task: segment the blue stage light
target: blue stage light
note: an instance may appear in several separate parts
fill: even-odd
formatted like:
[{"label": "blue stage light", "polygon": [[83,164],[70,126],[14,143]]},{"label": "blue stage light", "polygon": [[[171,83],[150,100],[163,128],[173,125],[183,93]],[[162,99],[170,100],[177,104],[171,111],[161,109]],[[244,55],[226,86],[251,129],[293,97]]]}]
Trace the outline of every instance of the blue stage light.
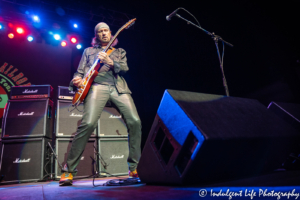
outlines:
[{"label": "blue stage light", "polygon": [[29,42],[33,41],[33,37],[32,36],[28,36],[27,39]]},{"label": "blue stage light", "polygon": [[3,27],[0,23],[0,29],[4,28]]},{"label": "blue stage light", "polygon": [[38,21],[40,20],[38,16],[34,15],[36,16],[33,16],[33,20],[36,22],[40,22]]},{"label": "blue stage light", "polygon": [[80,44],[76,45],[77,50],[78,49],[81,49],[83,47],[81,46],[83,45]]},{"label": "blue stage light", "polygon": [[60,40],[61,38],[59,34],[54,34],[54,39],[56,40]]},{"label": "blue stage light", "polygon": [[76,24],[72,25],[75,27],[73,28],[78,28],[78,25]]}]

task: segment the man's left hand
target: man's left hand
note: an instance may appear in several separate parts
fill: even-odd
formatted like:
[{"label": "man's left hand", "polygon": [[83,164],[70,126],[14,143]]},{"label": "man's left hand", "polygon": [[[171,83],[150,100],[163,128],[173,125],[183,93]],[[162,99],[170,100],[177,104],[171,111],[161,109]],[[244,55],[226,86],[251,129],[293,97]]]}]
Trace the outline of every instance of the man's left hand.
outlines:
[{"label": "man's left hand", "polygon": [[113,66],[114,62],[113,64],[113,60],[111,60],[109,56],[104,52],[99,52],[97,56],[98,56],[98,58],[105,64],[109,64],[107,65]]}]

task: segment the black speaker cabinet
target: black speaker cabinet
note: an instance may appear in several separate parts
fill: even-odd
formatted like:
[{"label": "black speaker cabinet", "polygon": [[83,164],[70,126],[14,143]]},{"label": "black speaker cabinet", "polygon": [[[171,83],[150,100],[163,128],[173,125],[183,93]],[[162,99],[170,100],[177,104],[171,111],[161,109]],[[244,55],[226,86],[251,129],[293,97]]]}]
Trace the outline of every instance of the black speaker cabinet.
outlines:
[{"label": "black speaker cabinet", "polygon": [[2,138],[13,138],[36,137],[40,137],[44,136],[50,138],[52,137],[53,127],[53,102],[48,99],[32,99],[30,100],[8,100],[7,107],[3,118],[2,131]]},{"label": "black speaker cabinet", "polygon": [[268,109],[272,111],[292,126],[297,130],[299,131],[299,135],[300,133],[300,105],[298,104],[287,103],[275,102],[271,102],[268,107]]},{"label": "black speaker cabinet", "polygon": [[159,106],[155,119],[144,148],[141,157],[138,167],[138,171],[141,181],[146,183],[171,184],[201,184],[250,176],[272,171],[280,167],[294,147],[296,149],[299,142],[299,133],[288,124],[261,104],[256,100],[190,92],[170,90],[166,90]]},{"label": "black speaker cabinet", "polygon": [[46,138],[31,138],[29,139],[7,140],[2,140],[1,158],[0,169],[0,177],[3,176],[2,183],[27,182],[33,181],[42,180],[44,176],[51,172],[51,162],[48,156],[50,149],[48,149],[47,143],[51,141],[50,139]]},{"label": "black speaker cabinet", "polygon": [[99,137],[118,137],[118,138],[122,137],[127,138],[128,136],[127,128],[125,123],[120,113],[116,108],[112,107],[104,107],[103,111],[101,114],[100,119],[98,122]]},{"label": "black speaker cabinet", "polygon": [[[75,177],[76,178],[84,177],[88,177],[93,175],[93,170],[96,170],[97,162],[94,146],[97,148],[97,142],[96,138],[90,138],[80,159],[80,161],[77,167],[78,172],[77,173]],[[73,139],[74,138],[56,138],[56,142],[55,149],[57,155],[60,162],[63,166],[65,165],[67,160],[67,156],[70,150]],[[55,166],[55,178],[58,179],[60,178],[62,173],[60,168],[56,161]],[[95,161],[94,166],[93,163],[93,158]]]},{"label": "black speaker cabinet", "polygon": [[[77,128],[80,124],[82,119],[83,114],[84,113],[79,111],[83,111],[83,104],[80,104],[77,108],[79,109],[75,109],[71,106],[72,102],[67,100],[58,100],[57,103],[56,125],[56,137],[72,137],[76,134]],[[92,133],[91,137],[96,137],[97,131],[97,127],[93,133]],[[69,110],[73,110],[70,113]]]},{"label": "black speaker cabinet", "polygon": [[99,163],[100,174],[105,175],[128,175],[128,169],[127,160],[129,152],[128,147],[128,138],[100,138],[98,143],[99,145],[99,152],[100,156]]}]

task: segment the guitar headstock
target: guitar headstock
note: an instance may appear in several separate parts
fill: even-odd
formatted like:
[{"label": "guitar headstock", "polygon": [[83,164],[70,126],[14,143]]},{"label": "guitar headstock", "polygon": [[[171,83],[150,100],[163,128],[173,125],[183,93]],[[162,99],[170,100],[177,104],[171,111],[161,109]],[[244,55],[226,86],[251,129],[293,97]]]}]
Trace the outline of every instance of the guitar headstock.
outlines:
[{"label": "guitar headstock", "polygon": [[121,30],[130,28],[134,23],[135,23],[136,19],[137,18],[132,19],[126,23],[126,24],[121,27]]},{"label": "guitar headstock", "polygon": [[126,28],[127,29],[135,23],[136,19],[135,17],[134,19],[133,19],[129,21],[118,30],[112,39],[111,39],[109,43],[106,47],[104,51],[107,52],[107,51],[113,43],[121,31],[122,31]]},{"label": "guitar headstock", "polygon": [[134,25],[135,23],[136,18],[132,19],[135,21],[130,20],[133,21],[125,28],[127,29]]}]

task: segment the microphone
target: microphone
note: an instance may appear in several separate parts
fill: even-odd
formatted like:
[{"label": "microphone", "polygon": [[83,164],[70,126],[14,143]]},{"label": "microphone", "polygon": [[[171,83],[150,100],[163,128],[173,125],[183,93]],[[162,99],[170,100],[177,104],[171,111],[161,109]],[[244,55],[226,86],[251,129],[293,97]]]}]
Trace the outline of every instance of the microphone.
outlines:
[{"label": "microphone", "polygon": [[168,21],[172,20],[171,19],[177,12],[180,8],[177,8],[175,11],[170,14],[171,15],[166,16],[166,20]]}]

